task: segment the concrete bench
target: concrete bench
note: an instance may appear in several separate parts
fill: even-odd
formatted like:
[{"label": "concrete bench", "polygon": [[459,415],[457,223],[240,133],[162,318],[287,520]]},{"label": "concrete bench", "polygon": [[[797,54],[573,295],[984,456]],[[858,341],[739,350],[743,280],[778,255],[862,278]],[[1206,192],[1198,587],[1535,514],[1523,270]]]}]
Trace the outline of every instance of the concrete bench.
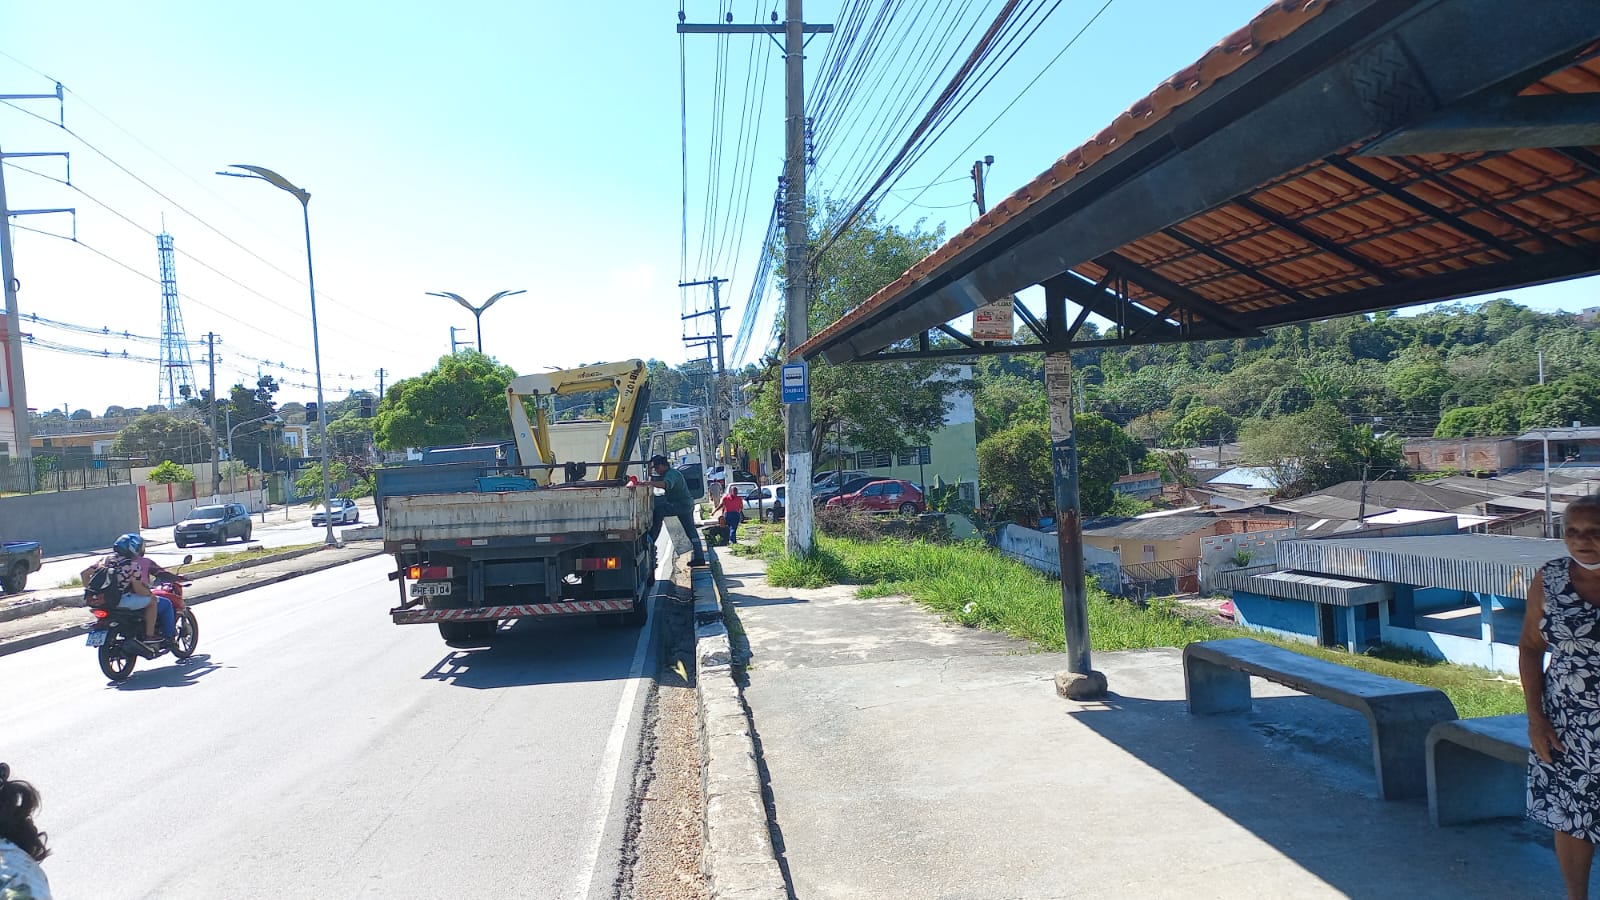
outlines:
[{"label": "concrete bench", "polygon": [[1430,818],[1437,827],[1495,818],[1524,816],[1526,811],[1530,743],[1526,714],[1456,720],[1435,725],[1428,734],[1426,745],[1427,782]]},{"label": "concrete bench", "polygon": [[1189,712],[1196,715],[1249,711],[1251,707],[1250,679],[1251,674],[1362,713],[1369,722],[1375,771],[1383,800],[1421,798],[1429,792],[1424,747],[1430,729],[1439,723],[1458,718],[1450,699],[1438,690],[1353,669],[1246,638],[1191,643],[1184,648],[1184,673]]}]

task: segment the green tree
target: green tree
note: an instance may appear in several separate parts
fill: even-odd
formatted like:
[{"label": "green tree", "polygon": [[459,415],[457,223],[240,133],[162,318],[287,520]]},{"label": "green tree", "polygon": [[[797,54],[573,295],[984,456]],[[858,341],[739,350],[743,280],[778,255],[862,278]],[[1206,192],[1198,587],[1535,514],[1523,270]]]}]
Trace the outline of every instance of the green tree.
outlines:
[{"label": "green tree", "polygon": [[1084,515],[1105,515],[1111,510],[1115,496],[1113,486],[1118,477],[1140,470],[1147,453],[1146,448],[1111,420],[1091,412],[1075,417],[1075,441],[1079,463],[1080,507]]},{"label": "green tree", "polygon": [[328,424],[328,444],[330,456],[343,458],[368,459],[370,448],[373,444],[376,418],[361,418],[355,410],[342,414],[337,420],[330,420]]},{"label": "green tree", "polygon": [[201,422],[166,411],[142,414],[118,432],[113,442],[112,451],[114,455],[136,458],[170,460],[180,464],[189,464],[211,459],[213,436],[209,428]]},{"label": "green tree", "polygon": [[[345,460],[329,460],[329,483],[335,497],[361,497],[370,496],[374,490],[371,472],[356,466]],[[311,465],[304,468],[295,480],[296,496],[321,498],[323,488],[321,465]]]},{"label": "green tree", "polygon": [[1023,422],[997,432],[980,442],[977,449],[980,480],[987,500],[994,505],[999,517],[1035,523],[1054,507],[1050,439],[1047,426],[1038,422]]},{"label": "green tree", "polygon": [[1330,404],[1318,404],[1303,412],[1273,419],[1248,421],[1241,428],[1241,455],[1247,464],[1267,469],[1271,480],[1281,496],[1295,497],[1345,481],[1360,478],[1364,467],[1368,472],[1386,469],[1404,469],[1403,440],[1395,435],[1375,435],[1369,425],[1352,426],[1342,413]]},{"label": "green tree", "polygon": [[1191,447],[1209,444],[1234,435],[1238,427],[1237,421],[1220,407],[1205,405],[1190,406],[1183,417],[1170,428],[1171,440],[1179,446]]},{"label": "green tree", "polygon": [[974,408],[978,441],[1022,422],[1045,423],[1047,415],[1047,403],[1043,384],[1036,378],[1032,379],[1007,373],[990,374],[984,373],[977,378],[978,387],[974,395]]},{"label": "green tree", "polygon": [[442,357],[433,369],[421,375],[394,383],[378,408],[374,432],[378,447],[389,450],[501,440],[512,436],[505,391],[516,372],[473,350]]}]

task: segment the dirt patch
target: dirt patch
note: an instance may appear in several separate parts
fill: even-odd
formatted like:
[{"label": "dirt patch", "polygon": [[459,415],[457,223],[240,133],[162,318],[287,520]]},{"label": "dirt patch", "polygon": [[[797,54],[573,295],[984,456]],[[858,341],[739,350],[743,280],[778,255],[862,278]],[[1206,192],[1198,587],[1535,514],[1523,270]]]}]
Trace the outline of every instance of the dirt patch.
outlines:
[{"label": "dirt patch", "polygon": [[695,659],[692,603],[675,598],[688,595],[687,590],[658,599],[661,643],[655,689],[647,706],[623,865],[614,894],[618,900],[706,900],[709,896],[702,870],[704,805],[702,789],[701,754],[694,674]]}]

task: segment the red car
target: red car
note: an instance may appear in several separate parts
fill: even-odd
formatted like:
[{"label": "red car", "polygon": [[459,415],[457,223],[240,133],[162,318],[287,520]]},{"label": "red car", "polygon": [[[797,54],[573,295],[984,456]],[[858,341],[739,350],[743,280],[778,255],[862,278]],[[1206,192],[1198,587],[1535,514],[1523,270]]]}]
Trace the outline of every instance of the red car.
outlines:
[{"label": "red car", "polygon": [[825,505],[829,507],[844,507],[869,511],[897,512],[907,514],[924,512],[926,508],[922,490],[915,484],[902,480],[885,479],[871,482],[855,492],[830,498]]}]

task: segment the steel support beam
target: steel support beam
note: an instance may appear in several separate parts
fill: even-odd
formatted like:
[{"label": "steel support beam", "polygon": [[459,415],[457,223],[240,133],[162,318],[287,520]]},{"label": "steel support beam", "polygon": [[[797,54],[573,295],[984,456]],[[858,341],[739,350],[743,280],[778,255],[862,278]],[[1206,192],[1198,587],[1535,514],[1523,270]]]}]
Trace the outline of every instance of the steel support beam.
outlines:
[{"label": "steel support beam", "polygon": [[1496,96],[1447,108],[1420,122],[1388,134],[1362,148],[1357,155],[1372,157],[1510,151],[1516,149],[1600,145],[1600,95],[1579,93],[1523,96]]},{"label": "steel support beam", "polygon": [[1415,210],[1431,217],[1441,224],[1482,243],[1512,258],[1525,257],[1530,253],[1483,229],[1466,222],[1459,217],[1381,178],[1364,168],[1342,157],[1331,157],[1326,160],[1330,167],[1343,173],[1360,183]]},{"label": "steel support beam", "polygon": [[[1140,266],[1117,253],[1113,252],[1100,257],[1096,262],[1129,281],[1135,283],[1168,301],[1170,305],[1175,304],[1203,316],[1208,322],[1228,331],[1233,331],[1243,334],[1250,330],[1237,325],[1236,314],[1151,270]],[[1271,287],[1268,281],[1234,264],[1232,268]]]}]

